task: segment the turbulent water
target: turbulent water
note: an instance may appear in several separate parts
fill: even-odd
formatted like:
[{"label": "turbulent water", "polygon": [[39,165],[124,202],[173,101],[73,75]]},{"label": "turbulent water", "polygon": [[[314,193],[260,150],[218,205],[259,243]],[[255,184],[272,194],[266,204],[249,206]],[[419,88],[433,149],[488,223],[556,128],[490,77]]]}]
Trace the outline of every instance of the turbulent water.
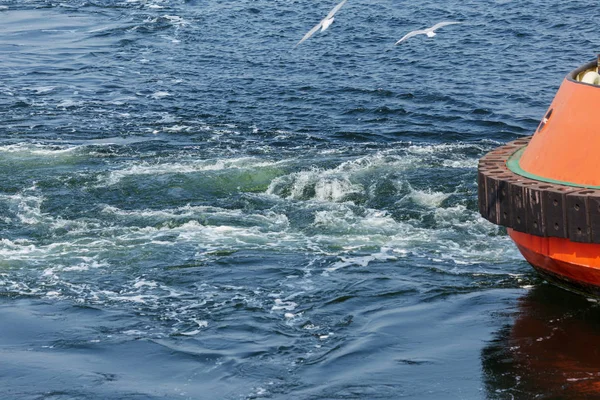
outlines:
[{"label": "turbulent water", "polygon": [[[596,393],[600,380],[600,363],[587,348],[600,338],[600,309],[594,303],[545,284],[524,261],[504,231],[481,218],[477,210],[476,166],[479,158],[494,147],[534,131],[564,76],[596,55],[598,35],[594,1],[347,1],[330,28],[293,47],[336,3],[327,1],[85,0],[64,1],[0,0],[0,396],[4,399],[443,399],[579,398]],[[437,37],[417,36],[396,47],[394,43],[407,32],[444,20],[463,22],[439,29]]]}]

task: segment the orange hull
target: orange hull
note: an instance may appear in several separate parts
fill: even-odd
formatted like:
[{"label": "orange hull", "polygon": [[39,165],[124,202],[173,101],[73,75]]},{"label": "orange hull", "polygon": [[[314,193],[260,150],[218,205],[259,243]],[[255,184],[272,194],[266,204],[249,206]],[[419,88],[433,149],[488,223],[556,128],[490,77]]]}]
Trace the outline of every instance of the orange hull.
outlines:
[{"label": "orange hull", "polygon": [[566,78],[561,85],[546,115],[552,111],[544,128],[537,131],[528,145],[520,161],[520,165],[523,170],[543,180],[550,180],[568,183],[584,187],[600,187],[600,182],[598,150],[600,147],[600,135],[598,135],[598,105],[600,101],[600,87],[585,84]]},{"label": "orange hull", "polygon": [[[547,279],[565,288],[600,297],[600,160],[598,153],[600,146],[600,121],[597,108],[600,101],[600,84],[595,80],[591,84],[582,78],[585,74],[597,75],[600,68],[600,55],[598,60],[569,73],[562,83],[540,125],[520,156],[508,165],[512,172],[541,184],[547,183],[555,186],[542,189],[530,184],[529,192],[541,197],[542,206],[537,207],[537,203],[527,198],[524,205],[531,220],[541,222],[540,215],[551,215],[552,221],[546,220],[546,231],[540,234],[526,225],[524,230],[520,225],[507,226],[509,234],[526,260]],[[566,205],[552,209],[551,203],[560,204],[563,199]],[[555,194],[558,188],[565,193],[564,197]],[[553,198],[545,197],[545,190],[552,193]]]},{"label": "orange hull", "polygon": [[526,260],[539,272],[554,283],[571,290],[582,292],[600,297],[600,244],[588,243],[577,243],[564,238],[542,237],[519,232],[508,229],[509,234]]},{"label": "orange hull", "polygon": [[507,227],[508,233],[526,260],[550,281],[571,290],[585,293],[600,297],[600,136],[600,120],[598,112],[600,101],[600,54],[597,60],[574,70],[566,76],[543,119],[532,137],[514,141],[486,154],[480,161],[478,168],[478,196],[480,213],[487,221]]}]

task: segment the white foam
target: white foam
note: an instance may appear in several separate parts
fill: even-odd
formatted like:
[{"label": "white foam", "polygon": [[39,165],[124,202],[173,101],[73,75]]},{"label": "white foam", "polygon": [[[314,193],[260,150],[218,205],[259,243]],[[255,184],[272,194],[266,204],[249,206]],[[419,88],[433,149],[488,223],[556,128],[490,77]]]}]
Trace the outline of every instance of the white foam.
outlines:
[{"label": "white foam", "polygon": [[40,223],[43,219],[43,215],[41,211],[41,205],[45,198],[41,196],[19,194],[13,195],[0,195],[0,200],[3,200],[16,207],[16,216],[22,224],[32,225]]},{"label": "white foam", "polygon": [[395,234],[406,229],[404,224],[396,222],[393,218],[384,211],[369,209],[365,210],[364,215],[357,215],[352,209],[343,207],[331,210],[317,211],[315,214],[313,225],[322,231],[330,233],[336,232],[348,234],[354,234],[359,236],[384,234],[385,235]]},{"label": "white foam", "polygon": [[430,208],[436,208],[440,206],[444,200],[445,200],[452,194],[448,193],[438,192],[429,189],[427,190],[412,190],[409,196],[416,204]]},{"label": "white foam", "polygon": [[88,29],[87,33],[93,33],[102,32],[106,30],[112,29],[112,27],[108,26],[103,26],[105,27],[100,27],[95,29],[89,30]]},{"label": "white foam", "polygon": [[[378,210],[358,209],[342,204],[334,204],[330,209],[314,211],[313,234],[307,235],[291,226],[287,216],[270,211],[262,214],[251,214],[241,211],[202,206],[185,206],[172,209],[152,210],[123,210],[107,205],[101,212],[127,218],[149,218],[151,226],[116,226],[113,234],[100,240],[91,241],[87,238],[56,242],[46,246],[39,246],[25,240],[19,242],[3,239],[0,243],[0,254],[6,260],[48,260],[66,254],[89,254],[91,259],[65,264],[55,271],[67,272],[107,266],[106,262],[94,257],[103,252],[146,243],[155,246],[170,246],[183,243],[198,243],[196,257],[201,260],[223,250],[282,248],[339,256],[339,260],[328,268],[330,272],[350,266],[367,266],[374,260],[392,260],[396,257],[404,257],[411,252],[417,256],[465,266],[492,260],[522,259],[508,238],[500,235],[496,240],[496,246],[483,246],[498,228],[480,219],[476,211],[472,211],[461,205],[435,209],[436,226],[427,228],[411,222],[397,221],[385,212]],[[42,223],[52,227],[81,222],[80,230],[84,231],[98,223],[93,221],[67,221],[42,214],[39,205],[41,197],[31,196],[31,203],[26,203],[20,216],[23,223]],[[156,220],[171,221],[178,218],[193,218],[180,224],[171,223],[156,227]],[[152,283],[141,280],[133,287],[137,290],[155,289]],[[217,225],[202,225],[198,220],[213,216]],[[16,205],[28,196],[19,195],[12,198]],[[461,239],[466,233],[470,239],[466,241]],[[235,226],[242,220],[245,226]]]},{"label": "white foam", "polygon": [[473,158],[474,159],[452,160],[444,160],[442,163],[443,166],[448,168],[467,169],[472,168],[476,168],[478,164],[477,160]]},{"label": "white foam", "polygon": [[76,266],[64,267],[61,269],[64,271],[86,271],[90,269],[90,265],[85,263],[80,263],[82,264],[74,265]]},{"label": "white foam", "polygon": [[[40,268],[37,273],[42,283],[37,285],[20,282],[0,282],[2,286],[17,293],[33,293],[40,291],[42,296],[69,297],[76,301],[106,303],[129,303],[168,324],[169,328],[184,335],[197,335],[207,326],[206,313],[234,299],[277,314],[291,326],[301,320],[302,312],[296,312],[305,297],[303,293],[320,284],[327,274],[351,272],[356,269],[375,267],[374,263],[396,260],[407,256],[436,261],[435,269],[457,274],[506,274],[487,265],[472,266],[490,261],[522,260],[507,236],[496,236],[498,228],[480,218],[476,210],[469,210],[463,203],[444,208],[444,202],[454,194],[409,188],[408,199],[426,208],[427,225],[417,217],[413,220],[398,219],[387,212],[343,201],[354,194],[367,195],[369,188],[366,183],[371,175],[379,176],[390,171],[402,181],[404,174],[427,163],[426,157],[415,156],[404,150],[393,150],[365,156],[342,163],[330,169],[308,169],[275,178],[265,194],[251,195],[276,206],[270,210],[253,211],[189,205],[158,209],[122,209],[109,205],[103,206],[98,220],[89,217],[73,221],[42,213],[44,197],[35,187],[13,196],[0,195],[0,201],[8,203],[12,223],[42,224],[41,228],[69,227],[69,235],[56,239],[48,246],[36,241],[0,239],[0,257],[6,265]],[[260,287],[198,285],[174,289],[151,275],[135,276],[136,268],[125,271],[132,278],[111,288],[97,282],[77,282],[84,276],[94,273],[93,268],[109,268],[116,253],[149,248],[155,255],[165,251],[187,251],[186,257],[200,264],[246,249],[254,251],[284,251],[307,256],[313,263],[304,267],[302,276],[286,271],[288,278],[280,285],[281,291],[271,297]],[[160,160],[156,163],[139,162],[108,173],[102,178],[104,184],[118,182],[125,177],[180,173],[201,173],[230,169],[251,169],[283,164],[297,165],[295,160],[273,162],[251,157],[223,160]],[[289,202],[300,216],[305,218],[299,227],[297,215],[288,220]],[[96,240],[94,230],[101,230],[103,239]],[[310,280],[312,269],[323,273]],[[73,227],[86,234],[71,235]],[[308,324],[301,329],[320,329]],[[438,148],[427,154],[440,154]],[[136,330],[128,330],[126,334],[136,334]],[[397,185],[406,191],[407,184]],[[165,246],[178,246],[171,249],[161,249]]]},{"label": "white foam", "polygon": [[37,87],[32,87],[27,89],[33,91],[37,94],[45,94],[53,91],[56,87],[54,86],[41,86]]},{"label": "white foam", "polygon": [[80,146],[48,145],[25,143],[18,143],[20,144],[15,144],[0,146],[0,152],[11,153],[19,153],[19,155],[26,155],[28,154],[38,156],[58,156],[78,150]]},{"label": "white foam", "polygon": [[332,169],[311,168],[307,170],[296,172],[273,179],[265,193],[290,199],[301,200],[314,200],[336,202],[344,201],[351,195],[366,193],[364,187],[357,181],[365,176],[391,174],[398,175],[405,171],[413,170],[428,162],[421,156],[406,154],[406,150],[386,150],[344,162]]},{"label": "white foam", "polygon": [[[120,97],[113,99],[108,102],[108,104],[115,105],[123,105],[131,103],[131,102],[136,100],[136,97],[130,96],[123,96],[125,97]],[[117,115],[129,117],[131,115],[128,113],[120,113]]]},{"label": "white foam", "polygon": [[303,329],[308,330],[314,330],[321,329],[320,326],[318,326],[310,323],[303,326]]},{"label": "white foam", "polygon": [[126,166],[124,169],[111,171],[107,177],[99,177],[99,186],[109,186],[117,184],[123,179],[129,177],[152,175],[183,174],[189,174],[201,172],[215,171],[219,171],[231,169],[240,169],[242,170],[263,168],[275,166],[284,163],[265,161],[251,157],[240,157],[240,158],[209,160],[191,160],[187,162],[178,162],[153,164],[145,162]]},{"label": "white foam", "polygon": [[115,296],[110,299],[114,300],[118,300],[127,302],[131,302],[141,304],[146,304],[147,302],[147,296],[141,295],[127,295],[123,296]]},{"label": "white foam", "polygon": [[324,273],[325,275],[329,272],[332,272],[344,268],[351,266],[366,267],[373,261],[383,261],[396,260],[396,257],[391,255],[386,251],[379,251],[381,252],[365,256],[341,257],[339,261],[336,262],[329,267],[325,269]]},{"label": "white foam", "polygon": [[148,333],[140,330],[125,330],[127,331],[123,331],[122,334],[130,336],[142,336],[147,334]]},{"label": "white foam", "polygon": [[72,233],[81,232],[87,232],[92,228],[96,227],[94,222],[89,220],[66,220],[60,217],[55,217],[47,213],[42,213],[42,203],[46,200],[44,196],[31,194],[36,192],[36,187],[25,190],[23,193],[12,195],[0,195],[0,202],[5,201],[8,205],[9,211],[14,213],[14,217],[23,224],[28,225],[40,225],[48,227],[52,230],[65,229]]},{"label": "white foam", "polygon": [[167,127],[163,128],[163,131],[168,132],[179,132],[184,131],[188,132],[192,130],[192,127],[184,125],[173,125],[175,126]]},{"label": "white foam", "polygon": [[134,283],[133,287],[136,288],[146,287],[151,288],[155,288],[159,285],[154,281],[150,281],[143,279],[139,279]]},{"label": "white foam", "polygon": [[318,181],[315,185],[315,199],[323,201],[330,201],[337,202],[342,200],[348,195],[356,193],[361,193],[363,190],[362,186],[356,184],[352,184],[348,179],[337,179],[327,179]]},{"label": "white foam", "polygon": [[57,104],[57,108],[67,108],[80,106],[84,104],[84,102],[82,101],[78,101],[70,99],[66,99]]},{"label": "white foam", "polygon": [[179,16],[173,15],[164,15],[164,19],[165,18],[171,22],[174,26],[179,27],[190,25],[190,23],[186,20]]},{"label": "white foam", "polygon": [[407,152],[419,155],[427,155],[445,153],[455,153],[460,154],[466,149],[475,149],[482,150],[480,146],[474,144],[464,143],[443,143],[439,144],[425,144],[411,145],[407,148]]},{"label": "white foam", "polygon": [[154,99],[160,99],[171,96],[172,95],[168,92],[164,91],[159,91],[154,93],[150,96]]},{"label": "white foam", "polygon": [[288,311],[292,311],[297,307],[297,303],[290,301],[284,301],[278,298],[274,300],[275,304],[272,306],[271,310],[274,311],[283,311],[281,310]]},{"label": "white foam", "polygon": [[52,268],[53,271],[58,272],[74,272],[87,271],[91,269],[97,269],[107,267],[111,265],[106,261],[99,261],[90,257],[79,257],[85,260],[74,265],[70,265],[66,266],[60,265]]},{"label": "white foam", "polygon": [[180,332],[181,335],[192,336],[196,335],[201,332],[204,328],[208,327],[208,321],[194,319],[194,322],[198,325],[198,329],[197,329],[190,331],[184,332]]},{"label": "white foam", "polygon": [[[315,200],[322,201],[338,202],[343,200],[349,195],[357,193],[362,193],[364,189],[358,184],[353,184],[347,177],[339,176],[333,176],[331,172],[316,170],[311,170],[294,173],[290,175],[274,179],[267,189],[266,193],[276,195],[279,193],[282,186],[290,186],[288,199],[306,199],[311,198]],[[312,196],[309,195],[314,192]]]}]

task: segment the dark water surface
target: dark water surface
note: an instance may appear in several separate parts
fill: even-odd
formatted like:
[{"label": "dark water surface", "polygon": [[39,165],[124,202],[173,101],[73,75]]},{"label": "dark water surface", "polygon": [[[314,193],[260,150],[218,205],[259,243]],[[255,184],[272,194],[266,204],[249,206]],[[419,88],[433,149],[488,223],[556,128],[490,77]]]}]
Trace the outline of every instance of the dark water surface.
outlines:
[{"label": "dark water surface", "polygon": [[[336,3],[327,1],[79,0],[68,1],[0,0],[0,399],[488,399],[593,397],[600,389],[600,363],[594,343],[600,338],[600,308],[594,303],[545,284],[523,260],[503,230],[482,219],[477,213],[476,166],[479,158],[494,147],[534,131],[564,76],[598,52],[597,1],[347,1],[330,28],[293,47]],[[393,43],[409,31],[444,20],[464,22],[440,29],[436,38],[414,37],[396,48]]]}]

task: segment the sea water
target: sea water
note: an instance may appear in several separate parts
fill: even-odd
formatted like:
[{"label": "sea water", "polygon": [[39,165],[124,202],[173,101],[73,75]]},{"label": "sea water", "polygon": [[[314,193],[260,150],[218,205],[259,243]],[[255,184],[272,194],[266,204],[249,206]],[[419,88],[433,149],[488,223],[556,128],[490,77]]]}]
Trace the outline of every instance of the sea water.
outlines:
[{"label": "sea water", "polygon": [[[600,379],[600,362],[590,351],[600,335],[598,304],[545,284],[523,259],[503,230],[478,215],[476,176],[478,158],[497,146],[533,133],[566,73],[595,57],[598,42],[595,1],[347,1],[328,29],[293,47],[336,3],[324,1],[86,0],[0,0],[0,365],[0,397],[7,399],[444,399],[577,398],[594,393]],[[434,39],[420,35],[394,47],[403,34],[446,20],[462,22],[439,29]]]}]

